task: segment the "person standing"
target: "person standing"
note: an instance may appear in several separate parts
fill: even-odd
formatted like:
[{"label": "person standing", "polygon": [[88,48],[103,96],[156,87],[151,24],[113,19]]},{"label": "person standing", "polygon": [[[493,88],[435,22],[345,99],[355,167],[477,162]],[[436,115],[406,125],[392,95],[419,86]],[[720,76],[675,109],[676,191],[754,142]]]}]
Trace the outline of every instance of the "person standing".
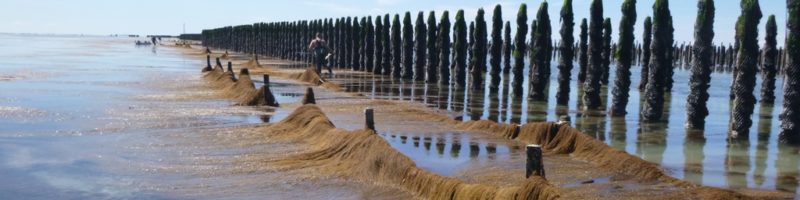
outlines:
[{"label": "person standing", "polygon": [[[321,74],[322,67],[325,65],[325,58],[328,53],[328,49],[327,42],[321,33],[316,33],[316,37],[311,42],[308,48],[312,53],[314,57],[314,61],[316,72],[317,74]],[[330,74],[332,74],[332,70],[329,65],[327,68]]]}]

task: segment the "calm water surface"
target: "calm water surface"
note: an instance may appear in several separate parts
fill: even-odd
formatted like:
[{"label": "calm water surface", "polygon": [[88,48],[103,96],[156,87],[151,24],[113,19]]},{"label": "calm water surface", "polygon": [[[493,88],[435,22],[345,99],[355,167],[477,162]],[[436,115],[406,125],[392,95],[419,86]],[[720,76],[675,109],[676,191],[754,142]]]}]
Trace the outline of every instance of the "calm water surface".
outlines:
[{"label": "calm water surface", "polygon": [[[243,177],[198,178],[197,174],[210,166],[196,165],[194,160],[204,158],[215,153],[201,149],[202,143],[188,143],[183,140],[199,134],[201,130],[251,124],[280,119],[274,110],[251,107],[232,107],[231,102],[208,97],[210,90],[203,85],[199,68],[201,61],[189,58],[172,48],[154,47],[135,47],[131,38],[44,36],[0,35],[0,108],[0,178],[0,199],[184,199],[209,198],[199,191],[206,191],[216,183],[234,183]],[[276,83],[272,90],[287,94],[286,84]],[[269,191],[238,190],[240,195],[264,194]],[[277,95],[281,102],[296,101],[299,97]]]}]

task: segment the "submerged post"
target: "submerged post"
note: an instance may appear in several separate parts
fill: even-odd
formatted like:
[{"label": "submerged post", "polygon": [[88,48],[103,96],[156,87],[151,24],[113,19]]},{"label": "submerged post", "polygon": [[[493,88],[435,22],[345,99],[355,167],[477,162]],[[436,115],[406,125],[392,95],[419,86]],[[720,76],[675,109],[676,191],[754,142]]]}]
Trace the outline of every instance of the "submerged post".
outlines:
[{"label": "submerged post", "polygon": [[526,179],[533,175],[540,176],[545,179],[545,172],[543,166],[542,153],[541,146],[537,144],[526,145],[527,158],[526,167]]},{"label": "submerged post", "polygon": [[366,108],[364,111],[366,123],[365,128],[371,130],[375,130],[374,119],[374,109],[372,108]]},{"label": "submerged post", "polygon": [[304,97],[303,98],[302,103],[303,105],[310,104],[316,104],[315,99],[314,92],[313,94],[313,89],[310,87],[308,87],[306,91],[306,93]]}]

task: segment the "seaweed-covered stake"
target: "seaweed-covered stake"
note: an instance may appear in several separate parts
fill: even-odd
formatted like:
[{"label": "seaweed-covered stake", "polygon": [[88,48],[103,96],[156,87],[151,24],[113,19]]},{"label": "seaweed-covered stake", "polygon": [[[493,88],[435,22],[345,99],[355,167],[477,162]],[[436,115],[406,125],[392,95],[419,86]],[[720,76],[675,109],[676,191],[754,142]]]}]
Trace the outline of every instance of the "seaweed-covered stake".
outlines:
[{"label": "seaweed-covered stake", "polygon": [[439,59],[437,44],[438,46],[437,29],[437,24],[435,15],[435,11],[431,11],[428,16],[427,23],[427,50],[427,54],[428,58],[426,68],[427,66],[427,74],[426,83],[436,83],[438,80],[438,69]]},{"label": "seaweed-covered stake", "polygon": [[351,65],[350,66],[353,71],[357,71],[361,70],[360,60],[361,50],[363,46],[362,39],[363,38],[362,34],[363,28],[359,25],[359,21],[358,17],[355,17],[352,24],[351,29],[351,37],[352,41],[350,42],[352,46],[351,49],[351,57],[349,57]]},{"label": "seaweed-covered stake", "polygon": [[354,41],[353,34],[353,22],[352,17],[347,17],[344,24],[344,43],[343,50],[344,56],[343,54],[342,60],[344,64],[342,67],[353,67],[352,59],[353,55],[353,39]]},{"label": "seaweed-covered stake", "polygon": [[532,144],[534,145],[527,145],[526,148],[526,178],[530,178],[532,176],[539,176],[545,179],[545,170],[543,164],[542,150],[540,145]]},{"label": "seaweed-covered stake", "polygon": [[311,87],[308,87],[306,91],[306,93],[301,101],[303,105],[310,104],[316,104],[315,97],[313,90]]},{"label": "seaweed-covered stake", "polygon": [[375,130],[374,113],[374,109],[372,108],[367,108],[364,110],[365,118],[365,128],[369,130]]},{"label": "seaweed-covered stake", "polygon": [[474,37],[475,41],[473,45],[473,58],[470,58],[474,61],[471,67],[471,74],[472,82],[471,86],[472,90],[477,91],[484,89],[484,82],[482,78],[484,70],[486,69],[487,45],[487,25],[484,18],[484,10],[479,8],[475,21],[475,26]]},{"label": "seaweed-covered stake", "polygon": [[439,85],[450,85],[450,55],[451,51],[450,32],[451,25],[449,19],[449,12],[444,10],[439,26],[438,37],[437,35],[438,42],[438,46],[440,50],[439,59]]},{"label": "seaweed-covered stake", "polygon": [[468,35],[467,52],[467,56],[468,60],[467,65],[467,70],[472,70],[474,67],[476,62],[476,58],[474,53],[475,51],[475,46],[474,48],[475,40],[475,22],[471,22],[468,27]]},{"label": "seaweed-covered stake", "polygon": [[708,90],[710,81],[713,64],[712,61],[714,48],[712,43],[714,36],[713,26],[715,13],[715,6],[713,0],[700,0],[698,3],[698,10],[694,35],[695,41],[692,47],[694,52],[692,62],[691,75],[689,83],[690,88],[689,95],[687,99],[687,117],[686,128],[704,130],[705,122],[705,118],[708,114],[707,103],[709,96]]},{"label": "seaweed-covered stake", "polygon": [[797,144],[800,143],[800,52],[800,0],[787,0],[787,9],[788,13],[787,28],[787,41],[785,49],[785,67],[783,71],[785,78],[783,88],[784,92],[783,103],[783,108],[780,115],[781,127],[779,138],[780,142]]},{"label": "seaweed-covered stake", "polygon": [[557,105],[567,105],[569,100],[571,73],[572,68],[573,70],[574,38],[573,34],[574,20],[572,6],[572,0],[565,0],[561,10],[561,28],[560,32],[561,38],[561,43],[559,48],[560,52],[559,56],[560,56],[558,68],[559,69],[558,78],[558,86],[556,96]]},{"label": "seaweed-covered stake", "polygon": [[580,36],[579,51],[579,59],[578,57],[579,63],[578,78],[578,82],[583,83],[586,79],[586,75],[588,67],[588,30],[587,19],[583,18],[581,22],[580,29],[580,33],[579,38]]},{"label": "seaweed-covered stake", "polygon": [[365,71],[369,72],[373,72],[376,66],[374,62],[375,56],[375,35],[374,28],[371,15],[367,18],[364,35],[365,39],[365,49],[364,53],[365,59],[364,61],[365,65]]},{"label": "seaweed-covered stake", "polygon": [[402,46],[403,50],[402,55],[402,78],[408,80],[413,78],[413,64],[414,50],[413,52],[414,44],[414,36],[413,25],[412,25],[410,12],[406,12],[403,18],[402,37],[403,35],[402,42],[403,42]]},{"label": "seaweed-covered stake", "polygon": [[777,26],[774,15],[770,15],[766,24],[766,31],[765,46],[763,50],[763,62],[761,71],[762,73],[762,78],[761,103],[769,104],[773,104],[775,99],[774,89],[775,91],[775,82],[778,64],[778,53],[776,37],[777,33]]},{"label": "seaweed-covered stake", "polygon": [[392,56],[391,61],[392,73],[392,77],[397,78],[402,78],[402,68],[401,64],[402,60],[402,48],[401,27],[399,16],[398,14],[395,14],[392,22],[391,31],[391,50]]},{"label": "seaweed-covered stake", "polygon": [[491,79],[490,84],[490,90],[494,91],[498,89],[500,84],[501,79],[500,74],[502,70],[501,63],[502,60],[501,55],[503,46],[502,33],[503,23],[502,16],[502,12],[501,5],[497,4],[494,8],[492,22],[491,43],[489,52],[491,57],[490,57],[489,61],[491,69],[490,70]]},{"label": "seaweed-covered stake", "polygon": [[747,138],[752,124],[752,117],[756,100],[753,92],[755,88],[759,49],[757,37],[758,33],[758,25],[762,16],[758,0],[742,0],[740,5],[742,10],[737,25],[737,39],[740,45],[738,49],[737,64],[736,68],[734,90],[735,97],[733,104],[731,121],[729,137],[736,139]]},{"label": "seaweed-covered stake", "polygon": [[511,31],[510,22],[506,21],[504,29],[503,53],[503,74],[508,74],[511,70],[511,63],[512,45]]},{"label": "seaweed-covered stake", "polygon": [[541,3],[540,7],[537,13],[536,27],[533,34],[535,35],[532,40],[532,50],[531,54],[533,59],[531,61],[533,67],[531,69],[532,76],[529,97],[534,100],[541,101],[546,100],[545,90],[549,84],[550,70],[549,60],[551,44],[551,30],[548,9],[548,4],[546,1]]},{"label": "seaweed-covered stake", "polygon": [[426,25],[424,19],[424,14],[420,11],[418,14],[415,25],[415,58],[415,66],[413,75],[415,80],[420,81],[425,80],[425,71],[427,55],[427,34],[428,34]]},{"label": "seaweed-covered stake", "polygon": [[593,0],[591,4],[590,24],[589,31],[589,51],[588,51],[590,62],[588,66],[583,99],[585,108],[588,109],[598,109],[601,105],[600,93],[601,87],[602,65],[603,57],[602,59],[603,46],[602,42],[603,24],[603,6],[601,0]]},{"label": "seaweed-covered stake", "polygon": [[644,24],[643,35],[642,54],[641,58],[642,62],[641,67],[641,76],[639,88],[640,91],[644,91],[646,87],[649,77],[648,73],[650,68],[649,66],[651,54],[651,49],[650,49],[652,38],[652,22],[651,17],[645,17]]},{"label": "seaweed-covered stake", "polygon": [[612,57],[612,53],[614,49],[611,42],[612,38],[611,36],[613,31],[611,22],[610,18],[606,18],[603,22],[603,37],[602,64],[602,68],[601,81],[602,85],[608,85],[609,81],[610,65]]},{"label": "seaweed-covered stake", "polygon": [[514,63],[512,67],[513,78],[512,81],[512,95],[515,97],[522,97],[523,93],[523,88],[522,84],[524,80],[523,74],[524,64],[524,57],[527,47],[525,43],[528,29],[527,18],[527,9],[526,4],[522,3],[520,7],[518,12],[517,19],[517,29],[514,41],[514,49],[513,51]]},{"label": "seaweed-covered stake", "polygon": [[382,35],[383,41],[383,59],[382,63],[383,69],[383,75],[392,75],[392,61],[393,49],[392,39],[390,36],[390,29],[392,29],[390,22],[390,14],[385,14],[383,21],[383,31]]},{"label": "seaweed-covered stake", "polygon": [[375,40],[374,65],[373,74],[384,74],[382,62],[383,60],[384,41],[383,37],[384,27],[382,20],[382,16],[378,15],[375,21]]},{"label": "seaweed-covered stake", "polygon": [[645,103],[642,112],[642,117],[645,122],[654,122],[660,120],[663,114],[664,108],[664,85],[666,81],[666,77],[668,72],[668,68],[672,68],[672,60],[671,56],[673,39],[672,16],[669,10],[669,0],[657,0],[653,6],[653,40],[651,45],[652,55],[650,65],[650,72],[648,75],[647,87],[645,90]]},{"label": "seaweed-covered stake", "polygon": [[466,78],[467,56],[467,46],[468,48],[467,39],[467,26],[464,17],[464,10],[459,10],[456,15],[455,20],[456,20],[453,28],[454,32],[454,43],[453,41],[454,55],[453,60],[455,67],[455,83],[458,88],[464,88],[466,85]]},{"label": "seaweed-covered stake", "polygon": [[232,62],[229,61],[227,64],[227,72],[229,72],[233,73]]},{"label": "seaweed-covered stake", "polygon": [[634,28],[637,16],[636,9],[636,0],[624,0],[621,10],[623,14],[620,24],[619,41],[618,43],[619,47],[615,53],[617,60],[616,78],[614,84],[612,106],[610,111],[612,116],[623,116],[627,114],[626,107],[628,103],[629,94],[631,82],[630,77],[631,75],[630,68],[634,59],[633,57],[634,47]]},{"label": "seaweed-covered stake", "polygon": [[223,68],[221,67],[223,67],[219,57],[216,58],[216,63],[215,67],[217,67],[221,69]]}]

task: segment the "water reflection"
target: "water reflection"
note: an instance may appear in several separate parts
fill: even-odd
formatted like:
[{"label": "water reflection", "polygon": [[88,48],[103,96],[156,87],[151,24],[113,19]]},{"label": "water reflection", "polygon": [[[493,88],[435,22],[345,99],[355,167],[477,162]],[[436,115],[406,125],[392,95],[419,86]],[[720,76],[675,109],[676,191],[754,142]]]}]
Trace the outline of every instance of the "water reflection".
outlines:
[{"label": "water reflection", "polygon": [[[380,135],[385,138],[389,143],[393,147],[405,155],[409,156],[419,166],[424,169],[447,176],[451,176],[472,162],[481,162],[503,159],[517,159],[522,158],[520,154],[524,153],[519,147],[502,145],[474,138],[469,134],[454,133],[436,134],[400,133],[385,133]],[[412,143],[407,143],[407,138],[411,139]]]},{"label": "water reflection", "polygon": [[[720,71],[713,73],[709,91],[710,97],[708,107],[709,112],[704,133],[684,129],[686,100],[688,93],[689,72],[680,68],[675,70],[673,91],[665,96],[664,119],[656,123],[641,123],[639,113],[643,104],[640,90],[631,90],[627,116],[616,118],[607,117],[605,110],[593,111],[583,111],[581,98],[584,89],[580,83],[573,81],[573,88],[570,92],[568,106],[556,105],[555,94],[557,84],[550,84],[546,101],[536,101],[510,96],[510,79],[512,75],[504,74],[499,89],[475,91],[450,85],[428,84],[420,81],[400,80],[389,77],[355,72],[340,72],[329,79],[339,84],[349,92],[363,93],[369,98],[419,102],[431,108],[445,110],[457,113],[457,120],[489,120],[505,123],[522,123],[558,120],[561,115],[569,117],[573,126],[590,136],[602,141],[613,147],[661,165],[674,176],[705,185],[725,187],[751,187],[769,189],[787,189],[796,190],[798,182],[795,177],[782,174],[798,174],[797,147],[781,146],[776,143],[778,126],[777,109],[770,105],[758,105],[760,114],[752,116],[757,123],[751,129],[760,136],[751,138],[743,144],[729,143],[726,139],[730,113],[729,87],[731,82],[730,71]],[[460,151],[456,150],[450,145],[443,147],[440,143],[432,142],[440,156],[445,152],[461,157]],[[611,99],[610,86],[603,86],[601,92],[602,105],[607,108]],[[631,83],[639,83],[640,67],[632,67]],[[523,84],[524,98],[528,95],[528,84]],[[781,105],[783,100],[779,97],[774,105]],[[556,75],[552,75],[550,83],[556,83]],[[610,73],[609,80],[614,80],[616,73]],[[776,96],[782,96],[782,90],[776,90]],[[574,67],[572,74],[576,74],[579,67]],[[775,84],[782,85],[782,79],[778,79]],[[789,158],[780,156],[789,154]],[[527,67],[522,74],[527,74]]]},{"label": "water reflection", "polygon": [[704,152],[704,148],[706,143],[706,139],[701,131],[691,130],[687,130],[687,134],[683,145],[684,163],[684,169],[683,171],[685,180],[697,183],[703,183],[703,172],[704,168],[703,162],[705,158]]}]

